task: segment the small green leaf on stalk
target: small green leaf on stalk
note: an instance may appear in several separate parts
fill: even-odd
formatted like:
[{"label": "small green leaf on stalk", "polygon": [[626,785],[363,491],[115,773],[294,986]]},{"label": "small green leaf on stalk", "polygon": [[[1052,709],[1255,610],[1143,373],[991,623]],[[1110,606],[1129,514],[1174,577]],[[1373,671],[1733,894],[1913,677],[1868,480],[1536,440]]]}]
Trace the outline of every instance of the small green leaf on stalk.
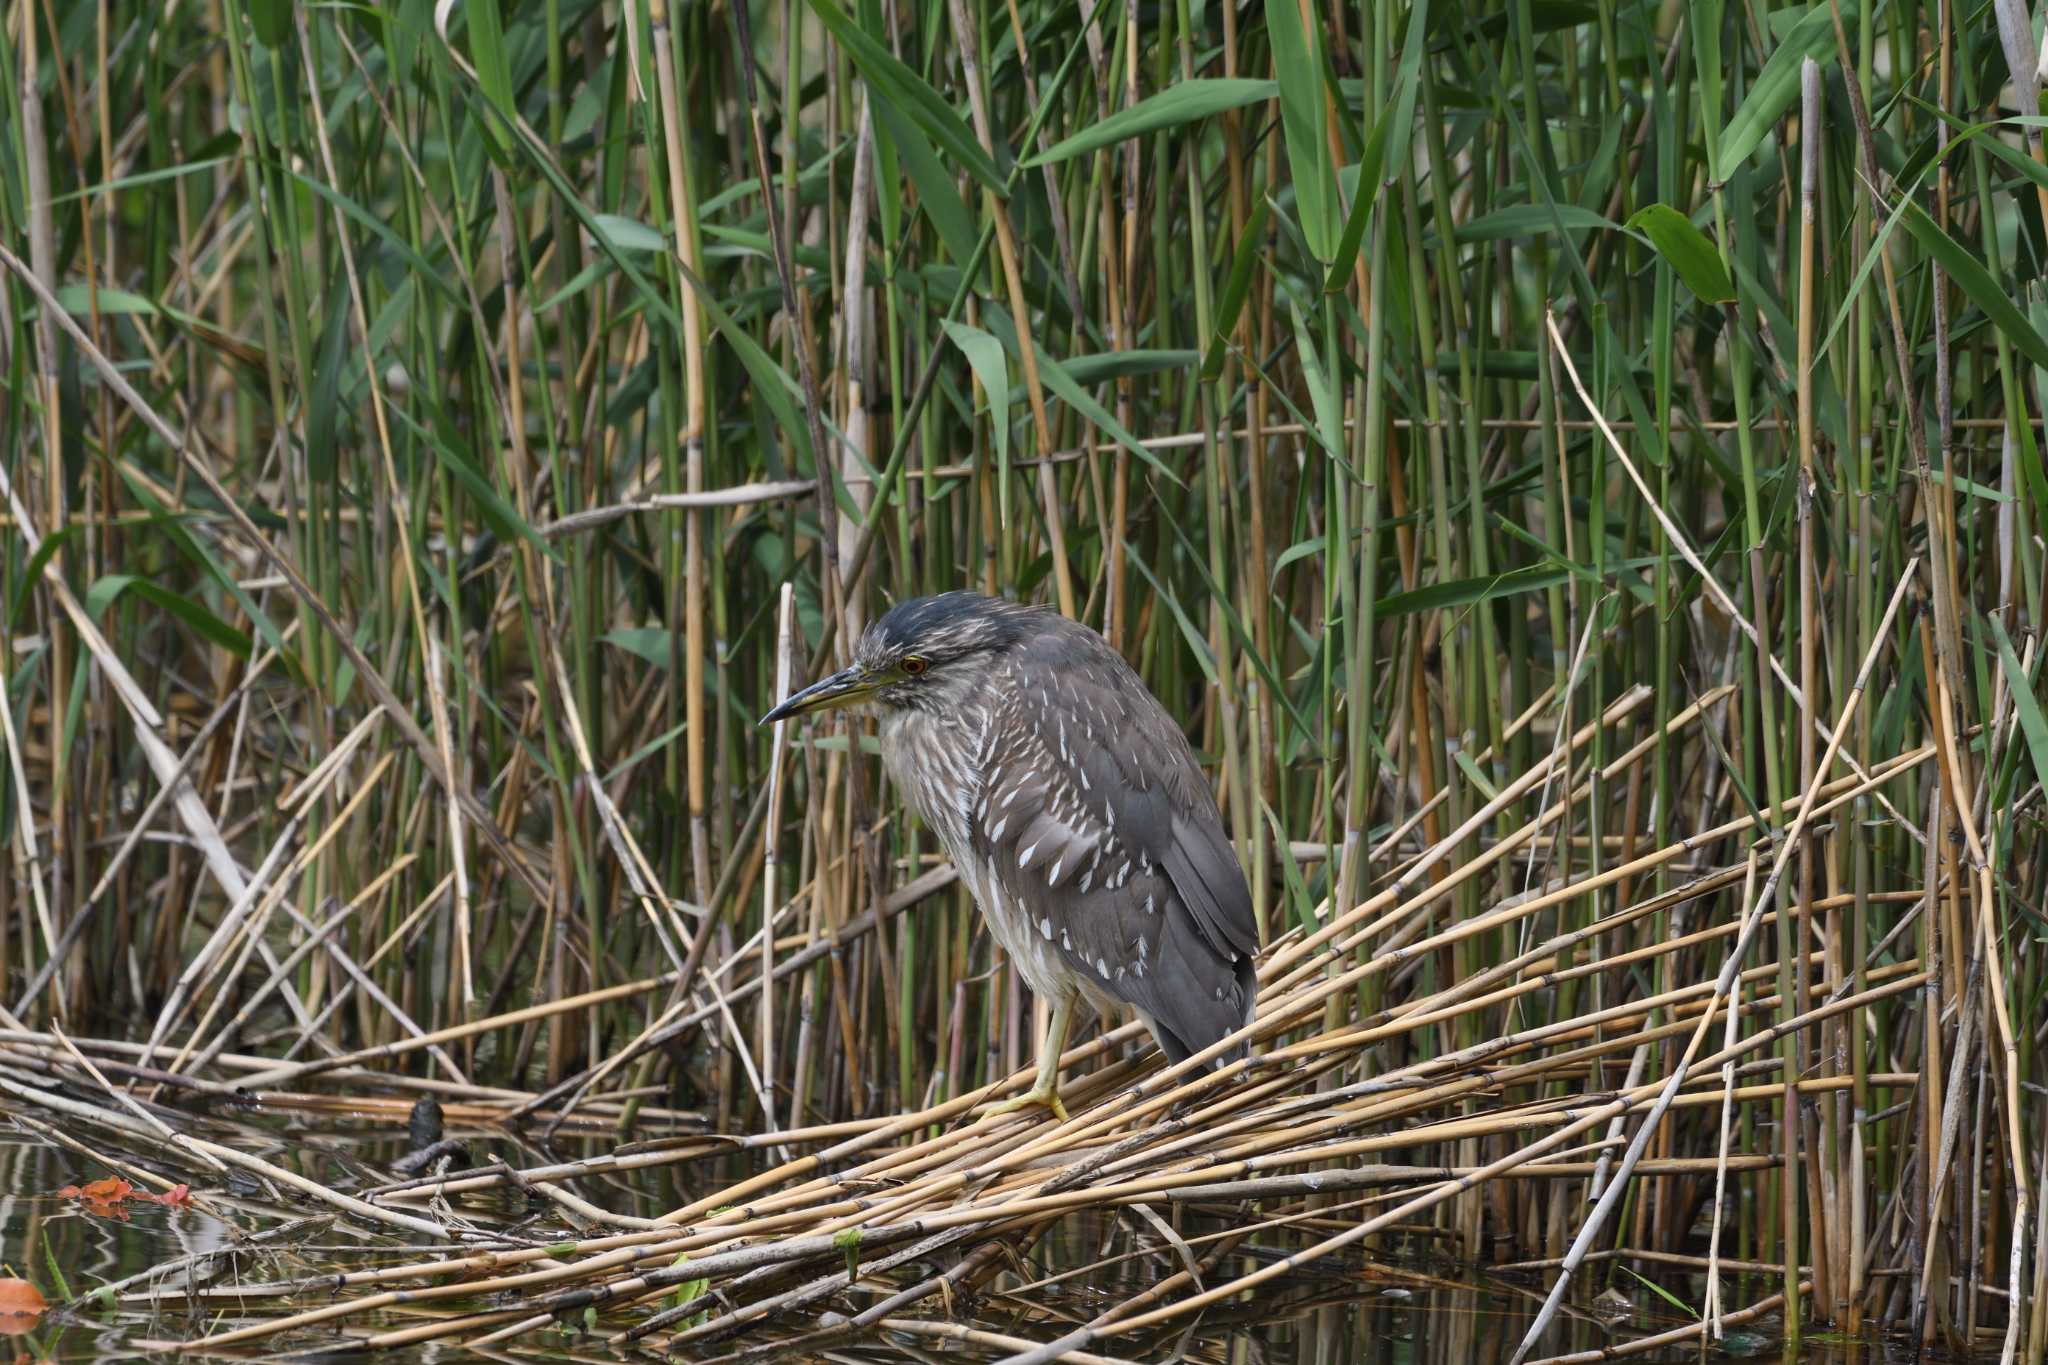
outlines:
[{"label": "small green leaf on stalk", "polygon": [[1356,178],[1356,189],[1343,231],[1325,275],[1323,293],[1341,294],[1345,291],[1380,189],[1375,163],[1383,156],[1388,120],[1383,118],[1374,129]]},{"label": "small green leaf on stalk", "polygon": [[1735,297],[1734,286],[1715,246],[1687,216],[1669,205],[1657,203],[1645,206],[1630,217],[1625,226],[1643,234],[1692,291],[1705,302],[1718,304],[1732,301]]},{"label": "small green leaf on stalk", "polygon": [[687,728],[685,724],[680,723],[648,740],[629,755],[614,764],[602,774],[602,780],[608,785],[631,771],[647,758],[663,751]]},{"label": "small green leaf on stalk", "polygon": [[2010,503],[2015,501],[2015,497],[1977,481],[1956,474],[1952,468],[1936,466],[1931,471],[1934,477],[1942,484],[1966,495],[1996,503]]},{"label": "small green leaf on stalk", "polygon": [[[835,170],[847,151],[850,143],[843,142],[820,152],[798,175],[799,203],[807,206],[822,202]],[[708,221],[743,201],[756,198],[760,192],[760,183],[757,177],[750,175],[732,180],[697,206],[700,221]]]},{"label": "small green leaf on stalk", "polygon": [[1200,78],[1181,81],[1066,138],[1036,156],[1026,159],[1023,164],[1032,167],[1068,160],[1144,134],[1178,126],[1250,104],[1274,98],[1279,92],[1275,81],[1240,78]]},{"label": "small green leaf on stalk", "polygon": [[1213,685],[1218,679],[1216,660],[1210,649],[1204,629],[1189,614],[1179,597],[1162,581],[1143,555],[1126,540],[1124,544],[1130,562],[1139,569],[1153,590],[1156,600],[1165,604],[1179,627],[1190,654],[1202,671],[1204,677]]},{"label": "small green leaf on stalk", "polygon": [[1842,302],[1832,319],[1827,332],[1817,346],[1817,354],[1827,354],[1841,329],[1849,319],[1852,309],[1879,260],[1888,248],[1889,239],[1911,202],[1909,195],[1901,195],[1898,205],[1880,226],[1872,242],[1862,253],[1861,258],[1846,288],[1842,290]]},{"label": "small green leaf on stalk", "polygon": [[600,259],[588,264],[558,290],[541,302],[534,305],[534,312],[538,315],[545,316],[611,273],[612,269],[608,261]]},{"label": "small green leaf on stalk", "polygon": [[1054,358],[1042,347],[1037,347],[1037,356],[1041,378],[1047,388],[1070,406],[1081,412],[1086,419],[1105,432],[1159,475],[1178,487],[1183,482],[1179,475],[1165,465],[1153,451],[1146,447],[1076,382],[1063,364]]}]

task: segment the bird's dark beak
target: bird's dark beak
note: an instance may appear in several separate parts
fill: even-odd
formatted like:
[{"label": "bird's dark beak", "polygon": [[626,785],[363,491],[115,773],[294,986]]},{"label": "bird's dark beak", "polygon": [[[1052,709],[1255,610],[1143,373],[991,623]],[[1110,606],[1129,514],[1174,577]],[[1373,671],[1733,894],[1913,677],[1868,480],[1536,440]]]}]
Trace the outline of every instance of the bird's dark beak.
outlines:
[{"label": "bird's dark beak", "polygon": [[852,705],[864,699],[876,689],[877,682],[856,665],[841,670],[788,697],[761,718],[758,724],[768,724],[809,712],[839,708]]}]

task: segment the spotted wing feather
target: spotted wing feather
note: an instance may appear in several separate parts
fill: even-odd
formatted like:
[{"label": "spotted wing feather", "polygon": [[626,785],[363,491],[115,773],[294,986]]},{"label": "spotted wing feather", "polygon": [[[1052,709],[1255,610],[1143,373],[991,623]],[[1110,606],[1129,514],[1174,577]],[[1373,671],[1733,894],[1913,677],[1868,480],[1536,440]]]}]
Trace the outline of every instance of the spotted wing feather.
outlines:
[{"label": "spotted wing feather", "polygon": [[1253,1008],[1257,938],[1249,893],[1211,796],[1184,736],[1118,655],[1086,628],[1060,621],[998,668],[982,799],[971,814],[969,835],[1007,909],[1093,991],[1137,1008],[1173,1061],[1203,1049],[1244,1024]]}]

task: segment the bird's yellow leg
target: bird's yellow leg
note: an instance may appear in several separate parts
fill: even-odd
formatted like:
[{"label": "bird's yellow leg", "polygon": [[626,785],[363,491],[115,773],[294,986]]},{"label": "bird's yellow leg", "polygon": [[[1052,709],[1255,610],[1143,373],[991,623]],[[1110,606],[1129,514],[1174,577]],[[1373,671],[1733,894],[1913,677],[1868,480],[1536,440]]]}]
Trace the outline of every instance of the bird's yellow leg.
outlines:
[{"label": "bird's yellow leg", "polygon": [[1071,1020],[1073,996],[1060,999],[1053,1009],[1047,1033],[1040,1046],[1035,1083],[1030,1091],[994,1106],[989,1113],[991,1117],[1030,1106],[1047,1107],[1060,1122],[1066,1122],[1068,1115],[1058,1095],[1058,1083],[1060,1062]]}]

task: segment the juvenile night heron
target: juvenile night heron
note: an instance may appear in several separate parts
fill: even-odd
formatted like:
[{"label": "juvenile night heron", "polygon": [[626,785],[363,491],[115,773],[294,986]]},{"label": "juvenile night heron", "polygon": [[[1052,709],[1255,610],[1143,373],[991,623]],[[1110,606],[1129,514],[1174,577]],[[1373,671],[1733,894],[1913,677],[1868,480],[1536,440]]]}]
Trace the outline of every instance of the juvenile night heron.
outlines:
[{"label": "juvenile night heron", "polygon": [[865,704],[880,712],[880,747],[887,770],[947,850],[991,927],[1030,987],[1053,1007],[1032,1091],[1003,1107],[1041,1104],[1065,1118],[1057,1091],[1059,1061],[1077,999],[1107,1010],[1115,1002],[1132,1006],[1174,1063],[1200,1052],[1248,1022],[1254,1005],[1257,933],[1248,889],[1212,795],[1183,733],[1121,656],[1096,633],[1050,611],[961,591],[901,602],[865,630],[850,666],[785,699],[762,719],[765,723],[815,710]]}]

